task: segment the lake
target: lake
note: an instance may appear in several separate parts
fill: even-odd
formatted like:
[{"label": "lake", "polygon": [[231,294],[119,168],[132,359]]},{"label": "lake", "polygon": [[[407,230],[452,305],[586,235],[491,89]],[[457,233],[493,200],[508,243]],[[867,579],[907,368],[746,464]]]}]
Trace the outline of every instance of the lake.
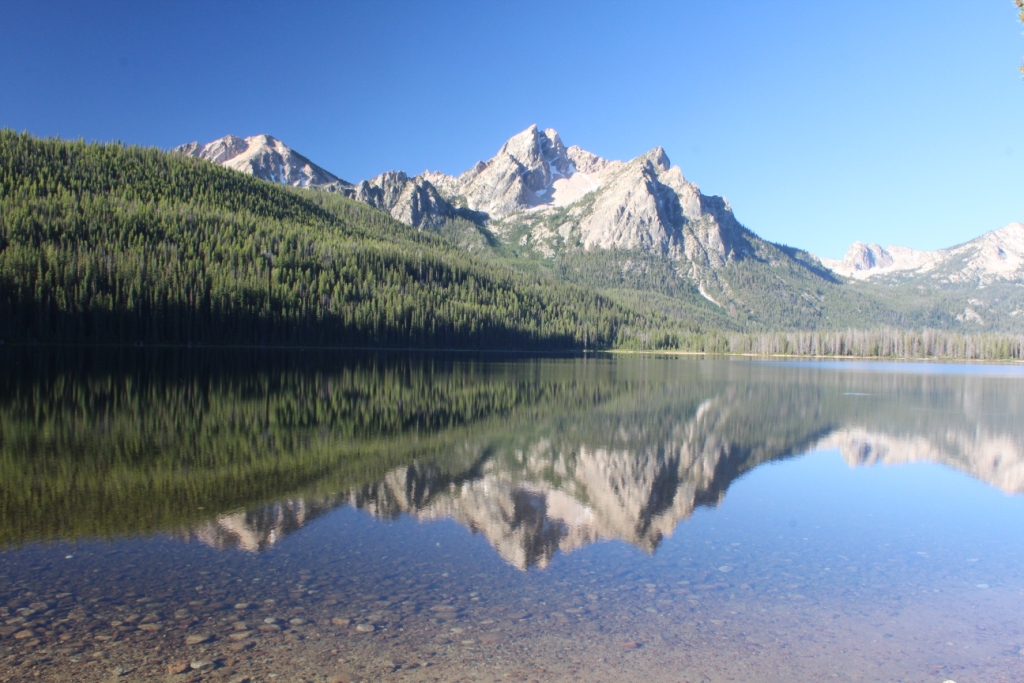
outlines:
[{"label": "lake", "polygon": [[1020,682],[1024,674],[1024,367],[1014,366],[723,360],[647,357],[547,357],[131,349],[70,351],[6,349],[0,357],[0,681],[615,681],[714,683],[732,681]]}]

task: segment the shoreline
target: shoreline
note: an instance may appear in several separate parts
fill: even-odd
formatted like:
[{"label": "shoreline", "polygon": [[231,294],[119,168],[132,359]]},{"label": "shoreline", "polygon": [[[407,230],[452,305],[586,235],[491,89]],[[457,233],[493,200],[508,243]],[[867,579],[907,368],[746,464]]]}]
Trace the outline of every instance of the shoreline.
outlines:
[{"label": "shoreline", "polygon": [[936,356],[868,356],[862,355],[764,354],[741,352],[718,352],[675,350],[599,349],[577,349],[555,350],[531,349],[485,349],[414,347],[328,346],[236,344],[157,344],[121,343],[0,342],[0,354],[6,349],[27,350],[31,349],[96,350],[100,349],[119,350],[214,350],[330,352],[450,354],[483,354],[533,356],[596,356],[600,355],[619,356],[661,356],[793,360],[875,361],[886,362],[981,363],[1024,365],[1024,359],[1000,358],[985,359]]},{"label": "shoreline", "polygon": [[701,356],[778,359],[803,360],[868,361],[903,362],[933,362],[948,363],[952,362],[965,363],[992,363],[1024,365],[1024,360],[1012,359],[971,359],[951,357],[925,356],[871,356],[837,355],[785,354],[768,354],[664,350],[656,351],[619,349],[595,352],[616,355],[662,355],[685,356]]}]

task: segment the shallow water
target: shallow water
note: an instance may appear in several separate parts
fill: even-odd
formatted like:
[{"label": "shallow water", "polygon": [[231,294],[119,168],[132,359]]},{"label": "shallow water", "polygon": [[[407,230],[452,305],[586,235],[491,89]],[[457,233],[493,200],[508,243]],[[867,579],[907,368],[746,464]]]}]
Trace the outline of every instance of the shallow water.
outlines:
[{"label": "shallow water", "polygon": [[8,352],[0,398],[0,680],[447,681],[1021,681],[1024,665],[1024,372],[1013,366],[775,363],[671,359],[539,359],[178,352],[96,352],[69,355]]}]

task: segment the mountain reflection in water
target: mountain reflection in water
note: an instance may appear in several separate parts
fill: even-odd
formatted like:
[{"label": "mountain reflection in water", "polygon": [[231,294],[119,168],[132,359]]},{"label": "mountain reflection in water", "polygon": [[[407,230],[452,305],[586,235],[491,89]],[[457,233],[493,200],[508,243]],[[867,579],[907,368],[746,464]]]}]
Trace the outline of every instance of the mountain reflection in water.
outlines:
[{"label": "mountain reflection in water", "polygon": [[1024,645],[1024,542],[1024,397],[1021,367],[755,362],[667,358],[532,358],[186,350],[0,351],[0,612],[0,680],[250,680],[496,681],[821,681],[1019,681]]},{"label": "mountain reflection in water", "polygon": [[[255,403],[274,405],[312,392],[321,398],[360,385],[362,420],[377,427],[371,436],[352,428],[343,412],[278,413],[269,419],[279,437],[259,441],[250,470],[284,459],[314,473],[288,490],[255,489],[256,504],[245,504],[244,493],[231,508],[204,518],[165,522],[164,528],[216,548],[261,552],[338,506],[349,505],[386,520],[406,514],[422,521],[451,519],[482,535],[511,564],[521,569],[546,566],[557,552],[568,552],[602,540],[622,540],[651,554],[699,506],[717,506],[734,480],[761,464],[818,450],[839,450],[850,467],[928,462],[959,470],[1013,495],[1024,491],[1024,435],[1019,427],[1022,411],[1018,377],[865,373],[827,368],[770,366],[751,362],[650,359],[623,364],[599,359],[521,360],[492,364],[468,361],[376,357],[311,375],[293,367],[251,396]],[[500,406],[493,413],[460,414],[434,429],[418,429],[412,420],[393,418],[411,404],[427,422],[447,391]],[[204,391],[223,391],[225,400],[238,400],[238,391],[222,378],[207,378]],[[222,476],[222,486],[244,486],[252,477],[244,466]],[[374,381],[398,383],[376,394],[364,383]],[[151,398],[144,411],[168,410],[169,406]],[[373,397],[404,394],[411,398],[394,402]],[[389,415],[397,428],[381,428],[381,415]],[[496,393],[516,396],[504,402],[493,400]],[[63,433],[59,442],[75,442]],[[74,505],[70,494],[61,504]]]}]

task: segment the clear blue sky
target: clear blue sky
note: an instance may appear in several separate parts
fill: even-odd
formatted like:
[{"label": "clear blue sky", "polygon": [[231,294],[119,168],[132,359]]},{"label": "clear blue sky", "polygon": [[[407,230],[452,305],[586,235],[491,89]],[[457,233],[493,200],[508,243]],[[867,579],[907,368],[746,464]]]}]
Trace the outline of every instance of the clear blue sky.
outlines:
[{"label": "clear blue sky", "polygon": [[351,182],[391,169],[456,173],[493,154],[506,138],[534,123],[559,130],[566,144],[576,144],[608,158],[629,158],[659,145],[705,193],[726,195],[742,223],[766,238],[838,257],[854,239],[932,249],[962,242],[1024,216],[1024,84],[1019,71],[1024,45],[1012,0],[763,1],[643,2],[281,2],[31,2],[0,0],[0,126],[45,135],[168,147],[184,142],[267,132]]}]

